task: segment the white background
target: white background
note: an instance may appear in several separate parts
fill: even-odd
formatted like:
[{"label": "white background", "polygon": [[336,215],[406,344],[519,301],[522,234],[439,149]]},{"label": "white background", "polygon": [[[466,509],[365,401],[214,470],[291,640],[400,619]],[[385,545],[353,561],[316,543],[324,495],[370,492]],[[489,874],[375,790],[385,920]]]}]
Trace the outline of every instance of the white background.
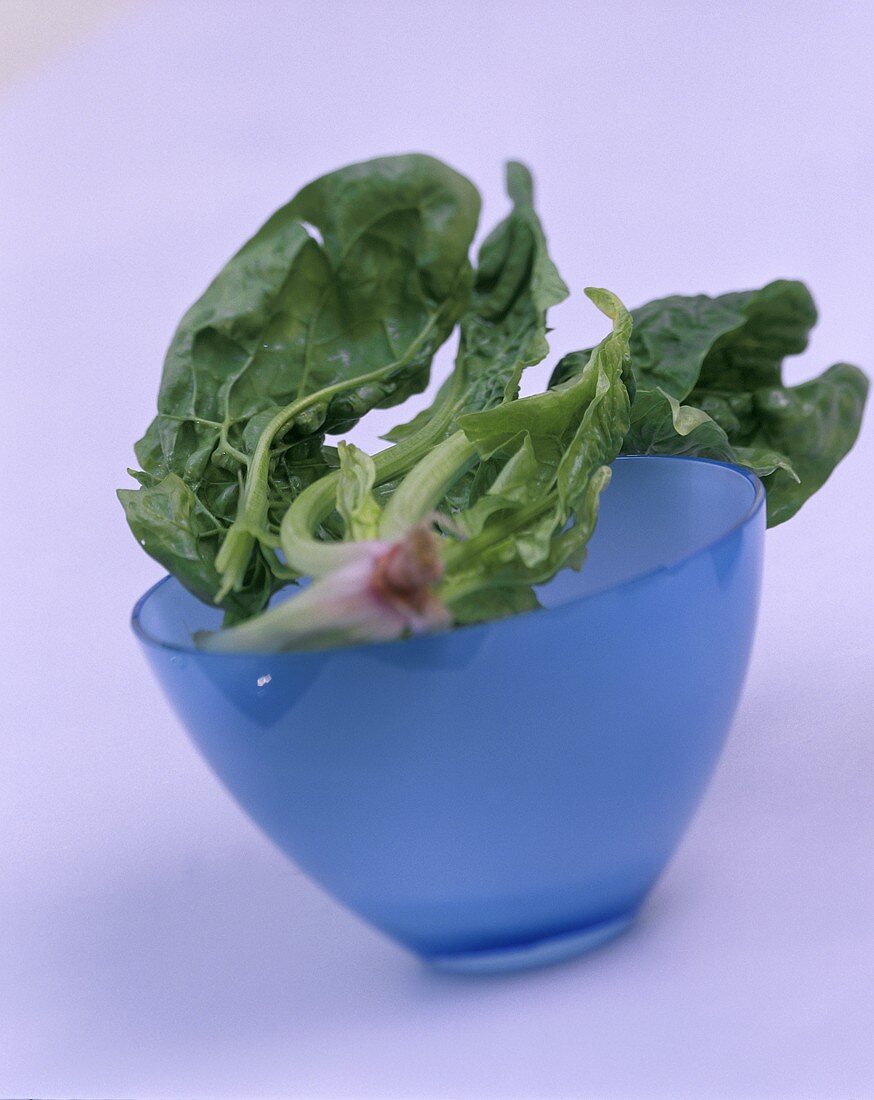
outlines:
[{"label": "white background", "polygon": [[3,738],[0,742],[0,1096],[79,1097],[471,1096],[863,1098],[874,1095],[874,731],[872,727],[872,430],[869,423],[854,453],[798,517],[768,535],[765,591],[752,670],[730,743],[702,811],[634,933],[582,961],[525,976],[474,981],[435,976],[329,901],[263,840],[207,772],[162,699],[127,628],[129,606],[161,570],[137,550],[113,494],[152,411],[163,352],[177,319],[237,245],[306,180],[361,157],[420,148],[446,158],[481,185],[486,226],[502,215],[501,162],[512,155],[532,164],[555,257],[575,296],[554,313],[553,357],[598,337],[603,325],[579,292],[589,282],[613,288],[630,306],[671,291],[720,293],[791,275],[810,281],[824,319],[789,377],[799,381],[841,358],[873,368],[872,8],[869,4],[745,3],[259,3],[143,3],[47,71],[19,84],[0,109],[0,275]]}]

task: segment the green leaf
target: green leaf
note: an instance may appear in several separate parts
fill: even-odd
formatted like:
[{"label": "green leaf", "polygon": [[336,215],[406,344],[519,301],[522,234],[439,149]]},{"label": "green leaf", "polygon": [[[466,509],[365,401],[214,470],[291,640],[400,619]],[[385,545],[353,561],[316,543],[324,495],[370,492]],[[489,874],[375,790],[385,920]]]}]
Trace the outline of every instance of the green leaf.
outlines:
[{"label": "green leaf", "polygon": [[623,444],[623,452],[638,454],[662,454],[702,456],[730,462],[735,460],[735,453],[723,428],[703,410],[689,405],[681,405],[673,396],[658,388],[653,390],[638,389],[631,411],[629,431]]},{"label": "green leaf", "polygon": [[618,452],[628,426],[630,402],[622,375],[627,366],[631,318],[619,301],[607,291],[590,290],[586,293],[613,321],[613,331],[594,350],[578,374],[556,388],[480,413],[463,415],[458,423],[483,460],[498,464],[499,470],[485,491],[453,519],[468,537],[446,553],[446,574],[440,594],[455,615],[467,622],[495,613],[495,592],[500,592],[500,606],[518,610],[510,592],[520,589],[519,600],[526,607],[533,606],[532,586],[548,581],[564,565],[581,566],[596,521],[599,496],[609,481],[609,466]]},{"label": "green leaf", "polygon": [[487,523],[496,513],[508,511],[526,504],[543,473],[529,433],[523,432],[511,438],[502,455],[492,454],[493,462],[488,468],[491,473],[488,483],[469,507],[453,515],[453,524],[466,538],[470,539],[482,533]]},{"label": "green leaf", "polygon": [[[806,347],[808,335],[816,320],[815,307],[807,287],[798,281],[778,280],[759,290],[731,293],[714,298],[703,295],[689,296],[675,295],[653,301],[631,312],[634,325],[631,341],[631,354],[636,385],[643,390],[661,389],[682,402],[699,382],[706,387],[714,377],[722,379],[722,388],[734,392],[779,380],[780,363],[787,355],[800,353]],[[566,374],[566,367],[560,363],[549,385],[558,384]]]},{"label": "green leaf", "polygon": [[595,390],[559,466],[557,483],[559,498],[564,510],[573,512],[587,489],[589,479],[596,470],[613,461],[621,447],[629,426],[630,402],[624,381],[628,368],[632,318],[619,300],[608,291],[589,288],[586,293],[598,308],[613,321],[613,331],[595,350],[578,383],[570,382],[568,390],[584,385],[588,376],[593,375]]},{"label": "green leaf", "polygon": [[[208,597],[230,607],[229,593],[242,591],[253,564],[276,545],[280,518],[300,490],[329,471],[320,453],[325,433],[347,431],[368,409],[395,404],[425,387],[432,358],[468,304],[472,281],[468,252],[479,212],[479,194],[470,182],[433,158],[413,155],[375,160],[341,169],[312,183],[273,216],[233,258],[181,321],[167,354],[158,402],[159,414],[135,450],[145,473],[156,483],[172,472],[182,479],[221,528],[235,532],[209,544],[219,580]],[[158,536],[148,544],[160,552]]]},{"label": "green leaf", "polygon": [[[234,401],[246,411],[267,389],[275,406],[287,406],[308,395],[310,402],[284,426],[299,433],[347,431],[367,409],[395,404],[425,387],[433,352],[443,343],[469,300],[472,275],[467,255],[479,212],[479,197],[473,185],[440,162],[420,155],[371,161],[334,172],[307,186],[280,215],[316,229],[323,243],[309,240],[288,272],[258,335],[248,349],[251,357],[233,392]],[[272,238],[272,220],[260,233]]]},{"label": "green leaf", "polygon": [[[231,260],[181,322],[168,351],[159,398],[159,411],[238,423],[268,409],[286,406],[300,397],[344,382],[344,390],[324,402],[314,401],[299,415],[298,433],[347,430],[366,409],[400,400],[426,385],[429,360],[468,301],[471,273],[466,255],[478,218],[479,196],[470,182],[431,157],[415,155],[371,160],[333,172],[308,185],[293,200],[274,214]],[[356,389],[356,378],[402,362],[377,382]]]},{"label": "green leaf", "polygon": [[[487,458],[524,433],[530,436],[541,471],[541,478],[555,474],[568,449],[599,405],[612,394],[621,394],[624,388],[618,386],[627,357],[631,318],[619,301],[607,291],[590,289],[585,292],[615,323],[612,333],[588,355],[585,365],[578,375],[553,389],[506,404],[486,412],[468,414],[459,419],[460,426],[483,458]],[[599,424],[599,429],[607,432],[608,441],[601,442],[605,451],[619,446],[627,428],[621,417],[615,424]],[[627,405],[627,395],[621,401]]]},{"label": "green leaf", "polygon": [[[133,533],[144,549],[178,579],[190,591],[204,601],[210,601],[219,583],[214,561],[221,530],[190,488],[178,475],[171,473],[156,484],[135,490],[118,490],[118,495]],[[274,579],[264,560],[258,557],[253,563],[244,588],[225,601],[226,623],[235,622],[253,613],[266,603],[273,589]]]},{"label": "green leaf", "polygon": [[526,166],[511,161],[506,168],[506,187],[514,206],[510,214],[487,237],[480,248],[471,305],[461,320],[460,342],[453,372],[440,389],[434,402],[410,421],[389,431],[384,438],[394,441],[404,439],[439,419],[445,424],[444,433],[451,434],[460,415],[490,408],[516,397],[522,370],[541,361],[548,352],[546,320],[548,309],[566,299],[568,291],[548,253],[545,234],[533,206],[533,182]]},{"label": "green leaf", "polygon": [[868,390],[868,380],[859,369],[848,364],[836,364],[814,379],[791,389],[780,386],[755,390],[753,417],[757,428],[737,451],[739,460],[747,464],[750,457],[761,462],[758,449],[766,448],[786,459],[789,470],[781,463],[774,463],[774,470],[762,470],[768,497],[768,522],[772,527],[792,517],[811,495],[821,488],[836,466],[851,449],[858,435]]},{"label": "green leaf", "polygon": [[807,346],[809,334],[817,319],[816,307],[808,289],[801,281],[777,280],[759,290],[723,295],[716,301],[730,309],[737,309],[743,318],[742,323],[716,339],[705,358],[696,384],[698,388],[728,393],[749,392],[760,387],[780,384],[782,362],[787,356],[801,353]]},{"label": "green leaf", "polygon": [[632,312],[634,327],[631,343],[631,352],[636,385],[643,390],[660,390],[680,400],[687,396],[697,381],[705,358],[719,336],[743,324],[742,303],[728,303],[700,295],[689,298],[674,296],[652,302]]},{"label": "green leaf", "polygon": [[782,357],[803,351],[817,314],[812,299],[803,284],[778,282],[744,296],[737,295],[726,298],[745,298],[745,325],[719,338],[704,361],[698,381],[689,398],[719,418],[734,449],[733,460],[759,471],[766,487],[769,526],[774,526],[790,518],[824,483],[858,437],[868,386],[867,378],[855,367],[843,363],[830,368],[817,378],[794,388],[782,383]]},{"label": "green leaf", "polygon": [[[635,386],[630,427],[622,448],[625,453],[699,455],[748,466],[764,478],[770,526],[789,518],[820,487],[857,439],[868,383],[857,369],[843,364],[826,371],[820,378],[793,389],[782,384],[782,359],[805,349],[817,313],[808,289],[801,282],[778,280],[758,290],[726,294],[717,298],[672,296],[655,301],[635,310],[631,349]],[[550,384],[557,385],[575,367],[573,362],[561,361]]]}]

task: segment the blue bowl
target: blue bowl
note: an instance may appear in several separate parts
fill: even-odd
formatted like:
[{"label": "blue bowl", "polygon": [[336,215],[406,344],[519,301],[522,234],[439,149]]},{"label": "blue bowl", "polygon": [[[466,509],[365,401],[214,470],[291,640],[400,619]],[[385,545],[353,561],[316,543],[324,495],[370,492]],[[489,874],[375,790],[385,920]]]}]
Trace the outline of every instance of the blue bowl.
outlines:
[{"label": "blue bowl", "polygon": [[405,641],[311,653],[210,655],[192,647],[192,631],[216,628],[219,616],[167,577],[136,605],[132,625],[165,692],[207,762],[246,812],[287,855],[344,905],[434,965],[457,971],[500,971],[557,961],[601,944],[628,927],[683,834],[709,780],[739,699],[752,642],[760,585],[765,517],[763,488],[753,475],[732,466],[689,458],[628,457],[617,460],[584,570],[563,573],[539,592],[546,611]]}]

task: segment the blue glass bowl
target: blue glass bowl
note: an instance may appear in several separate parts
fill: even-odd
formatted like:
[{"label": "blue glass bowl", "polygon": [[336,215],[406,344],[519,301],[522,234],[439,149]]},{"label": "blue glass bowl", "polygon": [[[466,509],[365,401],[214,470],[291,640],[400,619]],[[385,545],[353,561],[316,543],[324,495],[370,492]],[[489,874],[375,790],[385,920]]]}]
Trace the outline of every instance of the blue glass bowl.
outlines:
[{"label": "blue glass bowl", "polygon": [[760,584],[765,516],[763,487],[753,475],[725,464],[685,458],[628,457],[616,461],[586,565],[580,573],[565,572],[540,591],[545,611],[406,641],[302,654],[207,654],[192,647],[191,632],[218,627],[218,615],[168,577],[150,590],[135,607],[132,625],[164,690],[205,759],[245,811],[285,853],[344,905],[434,965],[457,971],[499,971],[556,961],[599,945],[627,927],[680,840],[711,775],[739,699],[753,637]]}]

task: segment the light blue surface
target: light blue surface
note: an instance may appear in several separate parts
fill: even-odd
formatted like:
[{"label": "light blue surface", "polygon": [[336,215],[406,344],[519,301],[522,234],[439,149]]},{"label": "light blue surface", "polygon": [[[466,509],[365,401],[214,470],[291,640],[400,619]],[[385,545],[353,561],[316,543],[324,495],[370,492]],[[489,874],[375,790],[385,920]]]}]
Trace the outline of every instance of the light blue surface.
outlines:
[{"label": "light blue surface", "polygon": [[677,845],[707,784],[735,711],[748,661],[758,604],[764,527],[763,491],[756,478],[732,467],[700,460],[650,457],[618,459],[587,562],[580,574],[564,573],[540,593],[547,610],[444,634],[394,643],[305,654],[235,655],[200,653],[189,642],[192,631],[216,626],[216,615],[169,578],[151,589],[135,608],[134,627],[165,692],[206,759],[243,808],[292,859],[340,901],[413,951],[447,968],[479,971],[516,968],[580,953],[627,926]]}]

